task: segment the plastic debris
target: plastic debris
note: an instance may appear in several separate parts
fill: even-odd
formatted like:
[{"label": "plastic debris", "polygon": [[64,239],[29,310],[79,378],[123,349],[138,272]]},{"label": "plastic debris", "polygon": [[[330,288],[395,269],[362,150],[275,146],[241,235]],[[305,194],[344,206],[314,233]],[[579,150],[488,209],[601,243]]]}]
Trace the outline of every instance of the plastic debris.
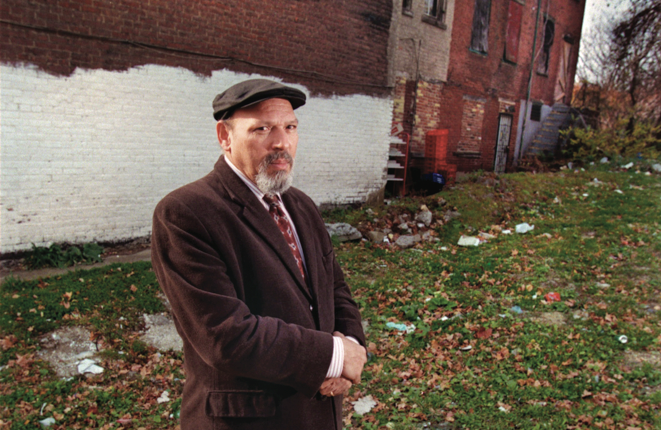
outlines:
[{"label": "plastic debris", "polygon": [[89,359],[84,359],[77,364],[77,369],[80,374],[90,373],[95,374],[99,374],[103,373],[104,369],[96,364],[93,360]]},{"label": "plastic debris", "polygon": [[443,316],[439,319],[442,321],[447,321],[449,318],[447,316]]},{"label": "plastic debris", "polygon": [[635,165],[633,164],[635,163],[631,162],[629,163],[620,167],[624,168],[622,169],[629,169]]},{"label": "plastic debris", "polygon": [[358,414],[362,416],[371,411],[377,404],[377,403],[371,394],[367,396],[363,397],[356,401],[352,402],[354,407],[354,411]]},{"label": "plastic debris", "polygon": [[559,293],[555,292],[550,292],[552,293],[548,293],[544,296],[547,302],[550,302],[561,301],[561,297]]},{"label": "plastic debris", "polygon": [[502,412],[508,413],[509,412],[505,407],[501,406],[499,406],[499,410]]},{"label": "plastic debris", "polygon": [[169,397],[169,393],[167,390],[163,392],[159,398],[157,398],[157,403],[160,404],[169,402],[171,400]]},{"label": "plastic debris", "polygon": [[619,194],[623,194],[623,193],[620,189],[616,189],[613,191]]},{"label": "plastic debris", "polygon": [[411,324],[395,323],[391,322],[387,322],[386,327],[400,331],[408,333],[410,333],[414,332],[416,328],[415,325]]},{"label": "plastic debris", "polygon": [[609,161],[608,157],[603,157],[600,161],[601,164],[604,164],[608,162]]},{"label": "plastic debris", "polygon": [[661,172],[661,164],[655,164],[651,166],[654,171],[657,172]]},{"label": "plastic debris", "polygon": [[606,283],[598,282],[596,284],[597,287],[602,288],[606,288],[610,287],[610,284]]},{"label": "plastic debris", "polygon": [[549,233],[542,233],[544,234],[541,234],[538,236],[545,237],[548,239],[552,239],[554,237]]},{"label": "plastic debris", "polygon": [[480,232],[477,237],[481,240],[491,240],[496,239],[496,236],[489,233],[484,232]]},{"label": "plastic debris", "polygon": [[628,337],[626,335],[622,335],[618,337],[618,341],[623,344],[626,344],[628,341]]},{"label": "plastic debris", "polygon": [[480,243],[480,239],[476,237],[470,236],[464,236],[462,235],[459,240],[458,243],[459,246],[478,246]]},{"label": "plastic debris", "polygon": [[447,251],[449,250],[448,247],[444,246],[443,246],[439,249],[442,251]]},{"label": "plastic debris", "polygon": [[471,347],[473,346],[469,345],[464,347],[458,348],[462,351],[469,351],[473,348]]},{"label": "plastic debris", "polygon": [[514,306],[510,308],[510,312],[511,311],[515,313],[519,314],[523,313],[523,311],[520,306]]},{"label": "plastic debris", "polygon": [[511,233],[513,232],[509,229],[506,229],[502,231],[502,234],[507,235],[513,234]]},{"label": "plastic debris", "polygon": [[50,417],[43,420],[40,420],[39,422],[42,426],[42,427],[46,428],[56,423],[56,421],[54,418]]},{"label": "plastic debris", "polygon": [[553,201],[554,204],[561,204],[561,200],[560,198],[556,196]]},{"label": "plastic debris", "polygon": [[524,234],[535,229],[533,224],[532,226],[527,223],[523,223],[521,224],[516,225],[515,229],[516,233],[523,234]]}]

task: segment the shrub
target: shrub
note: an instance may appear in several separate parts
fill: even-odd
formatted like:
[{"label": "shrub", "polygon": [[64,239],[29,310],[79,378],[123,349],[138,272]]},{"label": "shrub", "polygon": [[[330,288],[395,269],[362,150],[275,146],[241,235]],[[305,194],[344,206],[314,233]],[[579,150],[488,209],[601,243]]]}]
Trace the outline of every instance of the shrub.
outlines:
[{"label": "shrub", "polygon": [[563,150],[564,155],[574,159],[594,159],[605,156],[610,157],[621,156],[626,158],[640,155],[646,158],[658,159],[661,152],[661,141],[657,137],[661,129],[645,123],[636,123],[632,132],[627,131],[628,120],[624,119],[617,122],[615,129],[597,130],[588,126],[587,128],[574,128],[560,132],[565,138],[569,137],[567,144]]}]

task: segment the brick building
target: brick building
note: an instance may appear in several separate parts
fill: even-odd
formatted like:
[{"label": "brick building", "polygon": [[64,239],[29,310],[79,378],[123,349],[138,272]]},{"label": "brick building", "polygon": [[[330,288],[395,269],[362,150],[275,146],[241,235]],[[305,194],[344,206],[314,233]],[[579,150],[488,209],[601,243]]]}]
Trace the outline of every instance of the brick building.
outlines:
[{"label": "brick building", "polygon": [[296,86],[309,96],[308,104],[297,112],[301,122],[295,184],[320,204],[362,202],[379,193],[383,189],[392,107],[391,90],[388,84],[388,47],[392,0],[299,0],[287,3],[259,0],[194,1],[76,0],[57,2],[46,0],[3,0],[0,4],[0,110],[2,117],[0,152],[0,255],[54,242],[118,241],[149,235],[154,204],[168,192],[209,172],[220,153],[210,107],[214,95],[236,82],[251,77],[268,77]]},{"label": "brick building", "polygon": [[441,170],[465,172],[479,169],[502,172],[523,154],[535,151],[538,136],[547,130],[541,126],[554,112],[570,102],[578,54],[585,0],[394,0],[391,51],[393,55],[390,78],[395,87],[394,96],[393,123],[400,123],[411,136],[412,172],[425,171],[425,138],[431,130],[446,129],[447,148],[443,153],[445,158],[437,161]]}]

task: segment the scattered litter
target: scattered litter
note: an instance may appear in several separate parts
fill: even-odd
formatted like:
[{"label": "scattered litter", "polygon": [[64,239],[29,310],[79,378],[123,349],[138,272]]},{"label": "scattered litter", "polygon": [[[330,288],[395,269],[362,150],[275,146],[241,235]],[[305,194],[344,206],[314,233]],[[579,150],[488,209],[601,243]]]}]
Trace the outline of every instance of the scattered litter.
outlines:
[{"label": "scattered litter", "polygon": [[377,404],[377,403],[371,394],[367,396],[363,397],[356,401],[352,402],[354,407],[354,411],[358,414],[362,416],[371,411]]},{"label": "scattered litter", "polygon": [[602,288],[606,288],[610,287],[610,284],[606,283],[598,282],[596,284],[597,287]]},{"label": "scattered litter", "polygon": [[41,407],[39,415],[42,416],[43,416],[43,411],[44,409],[47,405],[48,404],[44,402]]},{"label": "scattered litter", "polygon": [[40,420],[39,422],[42,426],[46,428],[56,423],[56,421],[54,418],[50,417],[43,420]]},{"label": "scattered litter", "polygon": [[573,164],[572,162],[568,162],[567,167],[567,168],[571,170],[573,168]]},{"label": "scattered litter", "polygon": [[387,322],[386,327],[400,331],[407,332],[405,333],[410,333],[414,332],[416,328],[415,325],[411,324],[395,323],[391,322]]},{"label": "scattered litter", "polygon": [[448,247],[444,246],[443,246],[439,249],[443,251],[447,251],[449,250]]},{"label": "scattered litter", "polygon": [[78,363],[77,368],[80,374],[90,373],[95,374],[99,374],[103,373],[104,369],[96,364],[93,360],[89,359],[84,359]]},{"label": "scattered litter", "polygon": [[600,184],[602,184],[601,180],[600,182],[598,178],[594,178],[593,181],[593,183]]},{"label": "scattered litter", "polygon": [[511,233],[513,232],[509,229],[506,229],[502,231],[502,234],[507,235],[513,234]]},{"label": "scattered litter", "polygon": [[157,398],[157,403],[160,404],[169,402],[171,400],[169,397],[169,393],[167,390],[163,392],[159,398]]},{"label": "scattered litter", "polygon": [[121,418],[117,420],[117,423],[123,425],[127,425],[132,423],[132,419],[130,418]]},{"label": "scattered litter", "polygon": [[470,236],[464,236],[462,235],[459,240],[458,243],[459,246],[478,246],[480,243],[480,239],[476,237]]},{"label": "scattered litter", "polygon": [[613,191],[619,194],[623,194],[623,193],[620,189],[616,189]]},{"label": "scattered litter", "polygon": [[481,240],[491,240],[496,239],[496,236],[489,233],[484,232],[480,232],[477,237]]},{"label": "scattered litter", "polygon": [[608,162],[609,161],[608,157],[603,157],[600,161],[601,164],[604,164]]},{"label": "scattered litter", "polygon": [[653,166],[652,164],[652,169],[656,172],[661,172],[661,164],[654,164]]},{"label": "scattered litter", "polygon": [[618,337],[618,341],[623,344],[626,344],[628,341],[628,337],[626,335],[622,335]]},{"label": "scattered litter", "polygon": [[510,308],[510,312],[511,311],[515,313],[519,314],[523,313],[523,311],[520,306],[514,306]]},{"label": "scattered litter", "polygon": [[552,239],[552,235],[548,233],[542,233],[544,234],[541,234],[538,236],[545,237],[548,239]]},{"label": "scattered litter", "polygon": [[548,293],[544,296],[547,302],[550,302],[561,301],[561,297],[559,293],[555,292],[550,292],[552,293]]},{"label": "scattered litter", "polygon": [[462,351],[469,351],[473,348],[471,347],[473,346],[469,345],[464,347],[458,348]]},{"label": "scattered litter", "polygon": [[633,164],[635,163],[631,162],[629,163],[620,167],[624,168],[622,169],[629,169],[635,165]]},{"label": "scattered litter", "polygon": [[508,413],[509,412],[505,407],[501,406],[499,406],[499,410],[502,412]]},{"label": "scattered litter", "polygon": [[516,233],[523,234],[524,234],[535,229],[533,224],[532,226],[527,223],[521,223],[523,224],[518,224],[515,229]]},{"label": "scattered litter", "polygon": [[557,204],[561,204],[561,200],[560,198],[556,196],[553,201],[553,203]]},{"label": "scattered litter", "polygon": [[536,300],[538,298],[538,294],[534,294],[532,297],[533,300]]},{"label": "scattered litter", "polygon": [[447,321],[449,318],[447,316],[443,316],[439,319],[442,321]]},{"label": "scattered litter", "polygon": [[589,194],[587,193],[583,193],[582,196],[585,197],[589,197]]}]

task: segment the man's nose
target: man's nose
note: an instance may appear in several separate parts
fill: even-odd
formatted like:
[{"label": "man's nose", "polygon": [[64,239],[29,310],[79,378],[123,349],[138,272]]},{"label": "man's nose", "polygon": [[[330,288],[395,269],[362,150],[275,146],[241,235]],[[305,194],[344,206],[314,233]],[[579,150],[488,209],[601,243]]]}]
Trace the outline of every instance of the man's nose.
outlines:
[{"label": "man's nose", "polygon": [[274,127],[271,132],[272,142],[271,146],[275,149],[288,149],[290,144],[290,137],[285,130],[279,127]]}]

